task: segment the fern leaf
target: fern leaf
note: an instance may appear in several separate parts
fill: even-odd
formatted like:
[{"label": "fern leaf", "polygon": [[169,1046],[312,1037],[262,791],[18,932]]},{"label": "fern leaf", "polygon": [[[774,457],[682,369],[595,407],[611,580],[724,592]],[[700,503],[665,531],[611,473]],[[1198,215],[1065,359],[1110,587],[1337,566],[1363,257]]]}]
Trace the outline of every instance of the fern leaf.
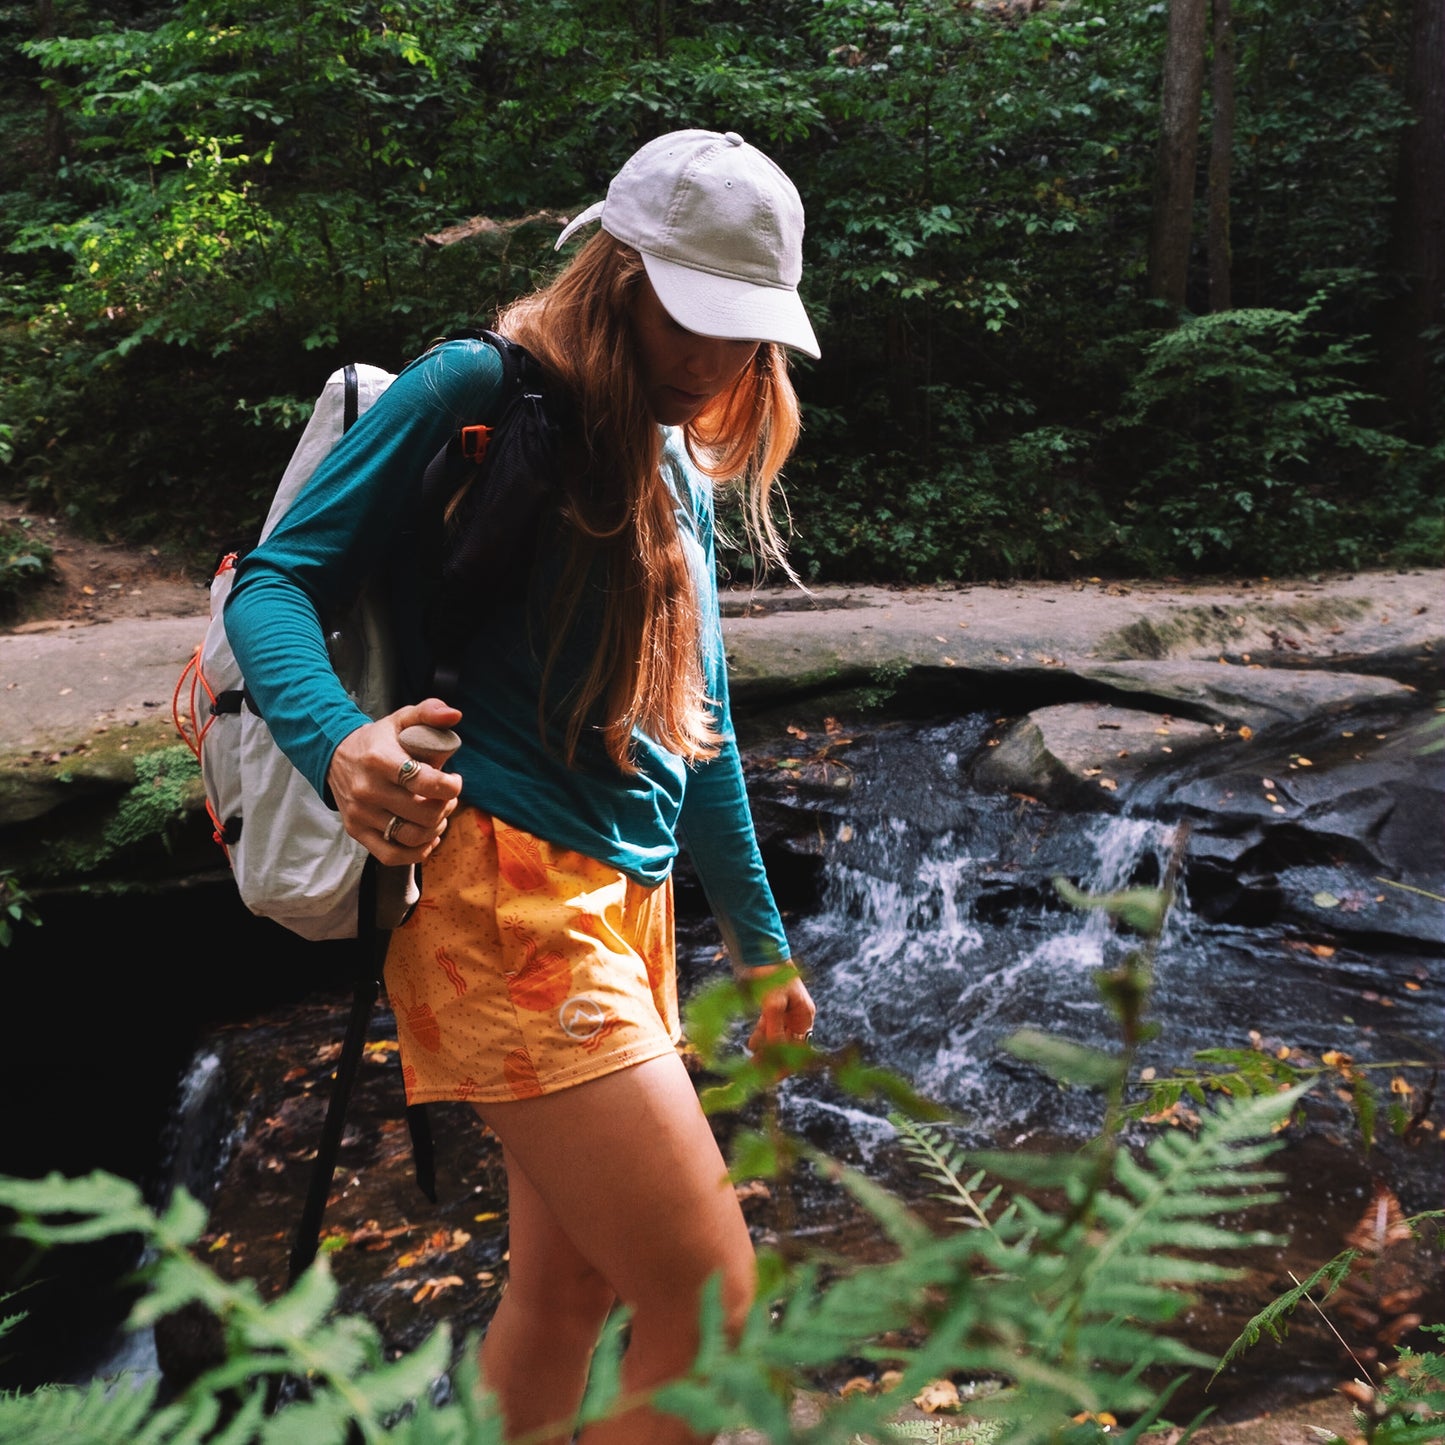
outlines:
[{"label": "fern leaf", "polygon": [[109,1445],[135,1437],[154,1406],[157,1382],[139,1383],[125,1376],[119,1381],[97,1381],[85,1387],[48,1387],[23,1395],[0,1395],[0,1437],[9,1445]]},{"label": "fern leaf", "polygon": [[1211,1383],[1229,1362],[1257,1342],[1264,1331],[1277,1341],[1282,1335],[1279,1322],[1320,1285],[1327,1285],[1321,1299],[1327,1299],[1338,1287],[1359,1255],[1358,1250],[1346,1250],[1322,1266],[1303,1282],[1274,1300],[1247,1322],[1243,1330],[1221,1357],[1211,1379]]},{"label": "fern leaf", "polygon": [[885,1189],[870,1179],[818,1150],[805,1147],[804,1154],[823,1177],[841,1186],[870,1212],[892,1242],[905,1249],[929,1237],[929,1229],[915,1214]]},{"label": "fern leaf", "polygon": [[903,1138],[905,1148],[923,1167],[927,1175],[943,1185],[947,1193],[936,1197],[957,1199],[968,1213],[955,1221],[973,1227],[992,1229],[988,1214],[1001,1189],[995,1185],[983,1199],[977,1199],[976,1192],[986,1176],[986,1170],[976,1169],[966,1182],[960,1178],[964,1162],[963,1151],[953,1144],[945,1144],[937,1127],[915,1123],[901,1115],[892,1115],[890,1120]]}]

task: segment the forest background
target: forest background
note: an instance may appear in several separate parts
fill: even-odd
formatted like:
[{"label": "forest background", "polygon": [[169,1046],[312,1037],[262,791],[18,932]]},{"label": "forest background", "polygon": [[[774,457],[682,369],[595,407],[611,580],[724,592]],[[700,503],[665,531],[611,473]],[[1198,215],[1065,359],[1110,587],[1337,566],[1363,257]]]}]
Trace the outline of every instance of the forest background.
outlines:
[{"label": "forest background", "polygon": [[[1431,0],[1025,0],[1024,4],[934,0],[302,0],[278,7],[247,0],[38,0],[0,10],[0,452],[11,502],[107,537],[164,542],[196,557],[254,533],[311,401],[333,366],[359,359],[396,369],[439,333],[479,321],[557,266],[553,238],[643,140],[677,126],[738,130],[794,177],[807,205],[805,296],[825,353],[796,371],[808,429],[787,477],[795,560],[806,578],[864,580],[1294,571],[1439,562],[1444,538],[1445,19]],[[0,587],[25,565],[25,531],[12,522],[0,548]]]}]

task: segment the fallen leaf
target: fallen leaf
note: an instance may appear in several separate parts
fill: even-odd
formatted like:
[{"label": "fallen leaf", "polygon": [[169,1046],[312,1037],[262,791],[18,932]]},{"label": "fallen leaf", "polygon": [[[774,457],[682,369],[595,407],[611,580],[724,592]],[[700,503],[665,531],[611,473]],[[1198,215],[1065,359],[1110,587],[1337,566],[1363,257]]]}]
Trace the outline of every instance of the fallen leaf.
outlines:
[{"label": "fallen leaf", "polygon": [[1253,729],[1247,725],[1242,725],[1238,730],[1238,736],[1247,741],[1253,738]]},{"label": "fallen leaf", "polygon": [[927,1414],[958,1410],[962,1404],[956,1387],[951,1381],[942,1380],[929,1384],[913,1398],[913,1404]]},{"label": "fallen leaf", "polygon": [[1312,901],[1318,908],[1333,908],[1339,906],[1341,900],[1331,893],[1323,890],[1314,894]]},{"label": "fallen leaf", "polygon": [[873,1382],[866,1377],[860,1376],[853,1376],[839,1388],[839,1395],[844,1398],[856,1395],[867,1395],[872,1393],[874,1388]]},{"label": "fallen leaf", "polygon": [[785,730],[790,735],[799,740],[807,740],[809,736],[808,732],[794,725],[788,725]]},{"label": "fallen leaf", "polygon": [[460,1276],[450,1275],[450,1276],[427,1278],[412,1296],[412,1303],[419,1304],[430,1298],[436,1298],[449,1289],[463,1287],[464,1281]]},{"label": "fallen leaf", "polygon": [[1100,787],[1110,791],[1116,791],[1118,787],[1117,781],[1109,778],[1100,778],[1099,783]]},{"label": "fallen leaf", "polygon": [[1334,957],[1337,949],[1332,946],[1320,944],[1310,944],[1309,951],[1316,957],[1322,959],[1328,959]]},{"label": "fallen leaf", "polygon": [[1192,1130],[1200,1124],[1199,1115],[1178,1100],[1167,1108],[1158,1112],[1144,1116],[1142,1122],[1149,1124],[1164,1125]]}]

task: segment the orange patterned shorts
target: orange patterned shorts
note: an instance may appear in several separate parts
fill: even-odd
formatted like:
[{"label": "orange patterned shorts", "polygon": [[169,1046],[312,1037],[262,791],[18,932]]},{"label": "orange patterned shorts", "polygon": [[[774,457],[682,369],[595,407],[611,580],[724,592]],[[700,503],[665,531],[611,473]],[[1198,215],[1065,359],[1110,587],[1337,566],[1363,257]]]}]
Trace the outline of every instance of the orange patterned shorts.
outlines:
[{"label": "orange patterned shorts", "polygon": [[395,1014],[408,1104],[439,1101],[498,1102],[540,1096],[671,1052],[679,1037],[671,880],[649,890],[607,865],[558,847],[470,807],[457,810],[439,848],[425,863],[423,898],[409,921],[393,935],[384,969],[387,992]]}]

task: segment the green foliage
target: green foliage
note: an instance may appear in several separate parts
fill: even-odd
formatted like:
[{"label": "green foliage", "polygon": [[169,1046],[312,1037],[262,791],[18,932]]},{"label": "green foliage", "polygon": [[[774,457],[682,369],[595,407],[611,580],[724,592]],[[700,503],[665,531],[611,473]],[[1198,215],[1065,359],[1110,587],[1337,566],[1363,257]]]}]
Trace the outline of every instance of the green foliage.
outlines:
[{"label": "green foliage", "polygon": [[[1402,1348],[1397,1362],[1384,1381],[1368,1412],[1360,1412],[1371,1445],[1430,1445],[1440,1439],[1445,1420],[1445,1351],[1418,1351]],[[1445,1325],[1433,1324],[1422,1328],[1445,1341]]]},{"label": "green foliage", "polygon": [[45,578],[49,571],[52,558],[51,549],[32,532],[32,520],[23,516],[15,520],[0,522],[0,611],[11,606],[24,595],[27,589]]},{"label": "green foliage", "polygon": [[[194,754],[183,744],[138,754],[134,761],[135,780],[93,841],[76,841],[51,847],[36,865],[39,876],[71,876],[93,871],[116,854],[154,840],[169,848],[171,830],[185,818],[200,777]],[[57,775],[64,782],[65,773]]]},{"label": "green foliage", "polygon": [[[196,1380],[174,1403],[157,1405],[155,1385],[117,1387],[100,1382],[82,1389],[49,1388],[26,1396],[0,1396],[0,1436],[16,1443],[132,1439],[151,1445],[213,1437],[237,1445],[241,1442],[341,1442],[350,1439],[501,1441],[500,1428],[468,1390],[451,1413],[456,1430],[438,1434],[426,1391],[449,1364],[450,1344],[444,1328],[409,1355],[387,1361],[375,1328],[357,1317],[334,1317],[336,1287],[323,1260],[281,1298],[265,1303],[253,1282],[224,1283],[190,1253],[204,1226],[204,1212],[182,1191],[160,1215],[148,1210],[136,1185],[101,1173],[80,1178],[0,1179],[0,1205],[16,1212],[15,1234],[39,1244],[71,1243],[135,1232],[155,1258],[141,1269],[147,1288],[130,1321],[140,1327],[181,1306],[200,1305],[217,1316],[224,1327],[228,1359]],[[282,1411],[266,1413],[273,1384],[285,1377],[307,1382],[303,1397]],[[405,1406],[414,1412],[402,1428],[394,1428],[394,1416]]]},{"label": "green foliage", "polygon": [[33,908],[30,896],[26,890],[16,879],[12,870],[4,869],[0,871],[0,947],[8,947],[13,940],[15,927],[21,923],[39,927],[42,921]]},{"label": "green foliage", "polygon": [[[1382,1378],[1376,1385],[1356,1380],[1354,1398],[1362,1402],[1354,1413],[1361,1432],[1355,1439],[1374,1445],[1429,1445],[1440,1440],[1445,1426],[1445,1354],[1434,1351],[1418,1352],[1402,1346],[1395,1361],[1382,1367]],[[1216,1373],[1265,1334],[1278,1341],[1284,1337],[1286,1317],[1306,1303],[1326,1314],[1322,1308],[1349,1275],[1359,1251],[1347,1250],[1333,1258],[1255,1315],[1221,1358]],[[1430,1211],[1403,1221],[1417,1235],[1428,1224],[1445,1220],[1445,1211]],[[1427,1324],[1421,1327],[1428,1333],[1445,1338],[1445,1325]],[[1347,1445],[1337,1437],[1332,1437],[1328,1445]]]},{"label": "green foliage", "polygon": [[1129,1088],[1139,1096],[1124,1110],[1129,1119],[1189,1123],[1185,1100],[1199,1106],[1220,1095],[1239,1098],[1272,1093],[1324,1081],[1348,1098],[1361,1138],[1367,1149],[1374,1146],[1382,1103],[1371,1075],[1389,1073],[1392,1087],[1384,1114],[1393,1134],[1408,1137],[1419,1121],[1400,1101],[1415,1092],[1406,1077],[1412,1072],[1428,1078],[1436,1067],[1426,1060],[1406,1059],[1361,1063],[1337,1051],[1327,1050],[1318,1058],[1284,1046],[1269,1051],[1257,1037],[1251,1048],[1214,1048],[1195,1051],[1195,1068],[1179,1067],[1162,1077],[1134,1078]]},{"label": "green foliage", "polygon": [[147,540],[178,538],[199,556],[250,537],[285,458],[298,414],[343,359],[399,366],[436,333],[479,317],[551,273],[557,221],[594,197],[638,141],[675,125],[737,129],[777,155],[808,202],[806,295],[824,343],[824,361],[800,370],[809,428],[789,477],[798,564],[809,577],[914,580],[1235,567],[1439,562],[1445,523],[1438,492],[1439,432],[1416,452],[1394,440],[1402,414],[1373,352],[1379,300],[1397,286],[1388,266],[1395,147],[1410,119],[1400,93],[1406,15],[1353,0],[1240,0],[1234,11],[1238,47],[1233,319],[1200,317],[1169,334],[1142,295],[1164,11],[1119,0],[1028,8],[918,0],[783,0],[710,6],[533,0],[318,3],[284,16],[251,0],[84,7],[60,0],[40,35],[21,10],[0,15],[6,85],[0,108],[0,233],[12,272],[0,279],[0,445],[31,500],[93,528]]},{"label": "green foliage", "polygon": [[1184,557],[1206,570],[1229,567],[1266,572],[1324,564],[1352,566],[1381,554],[1385,527],[1397,526],[1400,513],[1389,507],[1374,518],[1349,501],[1352,494],[1369,494],[1379,478],[1406,474],[1411,447],[1357,418],[1375,400],[1357,384],[1365,364],[1356,339],[1333,338],[1318,325],[1324,298],[1320,295],[1299,312],[1253,308],[1193,318],[1147,342],[1115,416],[1105,428],[1110,454],[1136,457],[1134,482],[1122,499],[1121,543],[1137,555],[1169,559]]},{"label": "green foliage", "polygon": [[[959,1373],[1001,1379],[1005,1388],[971,1405],[970,1412],[1005,1423],[1002,1437],[1017,1445],[1058,1439],[1073,1413],[1147,1411],[1156,1397],[1138,1378],[1149,1366],[1199,1366],[1204,1358],[1164,1331],[1184,1305],[1180,1285],[1223,1277],[1226,1272],[1200,1259],[1178,1257],[1178,1248],[1209,1249],[1240,1238],[1210,1220],[1259,1201],[1256,1165],[1274,1145],[1257,1142],[1290,1107],[1291,1099],[1257,1099],[1227,1106],[1192,1139],[1165,1134],[1138,1160],[1119,1150],[1104,1170],[1093,1150],[1019,1168],[1019,1155],[992,1163],[1061,1189],[1065,1203],[1055,1210],[1022,1193],[977,1227],[939,1237],[871,1181],[828,1161],[814,1161],[869,1208],[900,1254],[895,1261],[858,1270],[825,1287],[813,1267],[803,1268],[780,1295],[757,1307],[735,1352],[716,1341],[704,1349],[690,1380],[667,1388],[659,1399],[703,1430],[746,1424],[773,1441],[791,1440],[784,1400],[760,1387],[774,1373],[819,1366],[848,1353],[888,1359],[903,1370],[897,1392],[903,1399],[942,1374]],[[893,1406],[887,1397],[852,1396],[829,1409],[826,1428],[810,1438],[845,1441],[857,1434],[881,1433]],[[935,1161],[946,1158],[949,1145],[931,1126],[912,1126],[912,1138]],[[927,1340],[913,1350],[874,1342],[926,1321]],[[950,1188],[978,1200],[967,1181],[945,1168]]]}]

